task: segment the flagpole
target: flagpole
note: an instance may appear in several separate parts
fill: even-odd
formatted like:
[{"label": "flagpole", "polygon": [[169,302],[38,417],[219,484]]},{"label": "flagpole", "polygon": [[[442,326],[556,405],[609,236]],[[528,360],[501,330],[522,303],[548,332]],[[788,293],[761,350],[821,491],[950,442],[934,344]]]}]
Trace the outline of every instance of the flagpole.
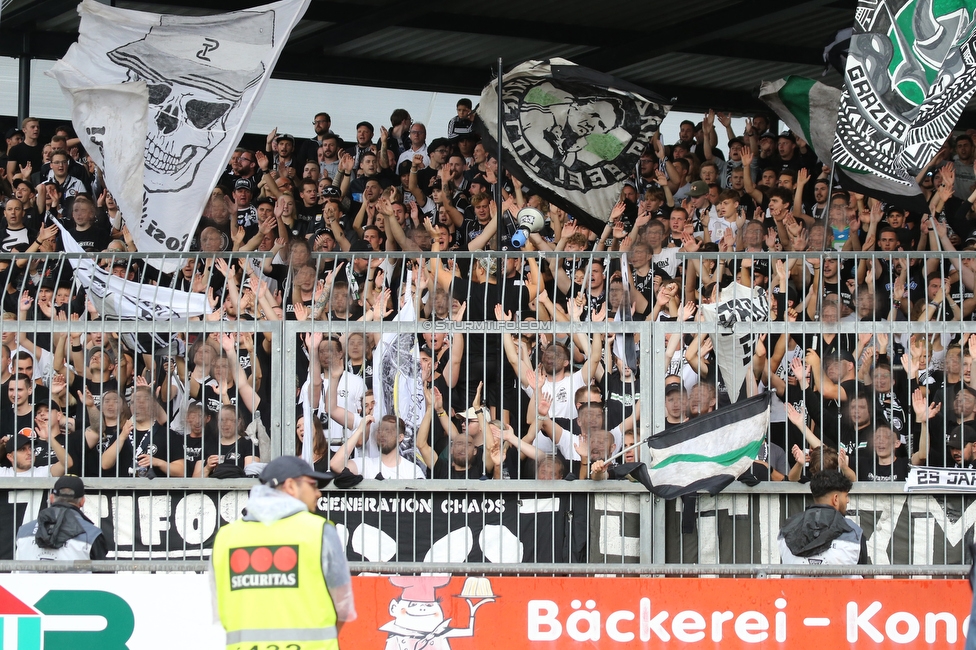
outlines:
[{"label": "flagpole", "polygon": [[[495,191],[496,215],[496,251],[501,253],[502,247],[503,214],[502,205],[502,188],[504,173],[502,161],[503,151],[503,126],[504,114],[503,91],[503,60],[500,56],[498,60],[497,93],[497,129],[496,134],[497,152],[497,170]],[[500,260],[497,264],[498,270],[499,285],[503,284],[504,272]]]},{"label": "flagpole", "polygon": [[639,447],[647,442],[653,435],[652,435],[629,446],[625,447],[620,451],[606,459],[605,458],[605,462],[608,463],[617,459],[623,456],[628,452]]}]

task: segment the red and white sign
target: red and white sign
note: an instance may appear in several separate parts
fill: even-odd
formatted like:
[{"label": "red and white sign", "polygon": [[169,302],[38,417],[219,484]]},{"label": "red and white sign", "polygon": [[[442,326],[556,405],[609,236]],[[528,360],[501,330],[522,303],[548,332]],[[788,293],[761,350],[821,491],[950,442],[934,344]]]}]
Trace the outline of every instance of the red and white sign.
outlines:
[{"label": "red and white sign", "polygon": [[829,648],[964,648],[972,594],[964,580],[639,578],[635,577],[592,578],[434,577],[355,577],[354,583],[358,620],[343,627],[339,642],[358,648],[454,649],[494,647],[535,649],[602,648],[692,648],[822,650]]},{"label": "red and white sign", "polygon": [[[923,648],[963,650],[972,594],[965,580],[645,578],[631,577],[572,578],[466,577],[436,576],[362,576],[352,578],[358,619],[341,627],[340,647],[367,650],[471,650],[489,648],[529,650],[628,648],[673,648],[810,650]],[[0,647],[27,647],[12,636],[21,633],[40,643],[41,637],[69,631],[77,636],[73,648],[109,647],[109,643],[94,644],[92,634],[107,635],[134,650],[222,648],[224,633],[214,621],[207,574],[100,575],[8,574],[0,576],[0,618],[6,623],[0,636]],[[165,617],[160,617],[160,603],[166,603]]]}]

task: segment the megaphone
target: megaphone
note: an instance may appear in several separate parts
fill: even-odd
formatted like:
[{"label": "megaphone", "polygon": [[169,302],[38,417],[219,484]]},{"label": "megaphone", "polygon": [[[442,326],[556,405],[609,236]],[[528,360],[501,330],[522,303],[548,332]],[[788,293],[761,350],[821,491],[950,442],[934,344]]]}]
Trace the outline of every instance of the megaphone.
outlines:
[{"label": "megaphone", "polygon": [[542,212],[537,209],[529,207],[525,207],[518,212],[517,219],[517,231],[512,235],[511,240],[512,246],[516,249],[521,249],[525,244],[530,234],[540,232],[545,226],[545,218]]}]

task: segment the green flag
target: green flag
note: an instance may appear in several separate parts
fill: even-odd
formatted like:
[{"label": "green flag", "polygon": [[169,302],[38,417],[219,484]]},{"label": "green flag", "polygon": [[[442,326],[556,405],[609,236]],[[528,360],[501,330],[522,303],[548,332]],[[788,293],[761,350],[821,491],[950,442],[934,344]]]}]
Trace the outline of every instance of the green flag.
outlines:
[{"label": "green flag", "polygon": [[783,79],[762,84],[759,96],[776,114],[794,134],[806,140],[821,161],[830,162],[836,126],[841,91],[808,78],[796,76],[789,76]]}]

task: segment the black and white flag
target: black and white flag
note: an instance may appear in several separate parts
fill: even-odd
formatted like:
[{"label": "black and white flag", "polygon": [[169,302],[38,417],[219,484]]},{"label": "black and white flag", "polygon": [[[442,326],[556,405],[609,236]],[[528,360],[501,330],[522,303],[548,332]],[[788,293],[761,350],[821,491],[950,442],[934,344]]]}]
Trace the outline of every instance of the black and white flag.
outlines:
[{"label": "black and white flag", "polygon": [[[546,199],[584,221],[604,223],[619,197],[623,182],[630,174],[670,108],[668,101],[644,89],[609,75],[578,66],[564,59],[524,62],[503,76],[502,88],[504,111],[502,143],[507,156],[503,162],[506,169]],[[497,147],[497,79],[483,90],[478,113],[481,134],[493,152]]]},{"label": "black and white flag", "polygon": [[[212,189],[220,177],[290,33],[304,13],[310,0],[287,0],[242,11],[204,16],[165,15],[117,8],[91,0],[84,0],[80,6],[79,40],[50,70],[72,105],[72,120],[84,147],[105,174],[106,185],[116,199],[139,252],[186,251]],[[165,263],[162,270],[172,272],[175,264]]]},{"label": "black and white flag", "polygon": [[908,209],[925,212],[926,205],[914,177],[936,154],[947,139],[976,88],[976,62],[973,3],[940,3],[912,0],[859,0],[844,78],[844,84],[833,149],[834,168],[844,186]]},{"label": "black and white flag", "polygon": [[649,463],[632,463],[614,467],[611,472],[615,478],[623,478],[629,474],[660,498],[671,499],[698,492],[707,492],[714,496],[751,468],[753,462],[761,451],[769,424],[771,393],[765,392],[700,416],[646,439],[650,452]]},{"label": "black and white flag", "polygon": [[712,335],[714,348],[720,370],[726,386],[730,400],[735,403],[744,393],[748,377],[753,371],[753,357],[756,334],[751,332],[736,332],[736,323],[763,322],[769,320],[769,303],[767,294],[762,287],[750,287],[734,282],[721,290],[718,302],[700,306],[705,321],[717,323],[722,328]]}]

